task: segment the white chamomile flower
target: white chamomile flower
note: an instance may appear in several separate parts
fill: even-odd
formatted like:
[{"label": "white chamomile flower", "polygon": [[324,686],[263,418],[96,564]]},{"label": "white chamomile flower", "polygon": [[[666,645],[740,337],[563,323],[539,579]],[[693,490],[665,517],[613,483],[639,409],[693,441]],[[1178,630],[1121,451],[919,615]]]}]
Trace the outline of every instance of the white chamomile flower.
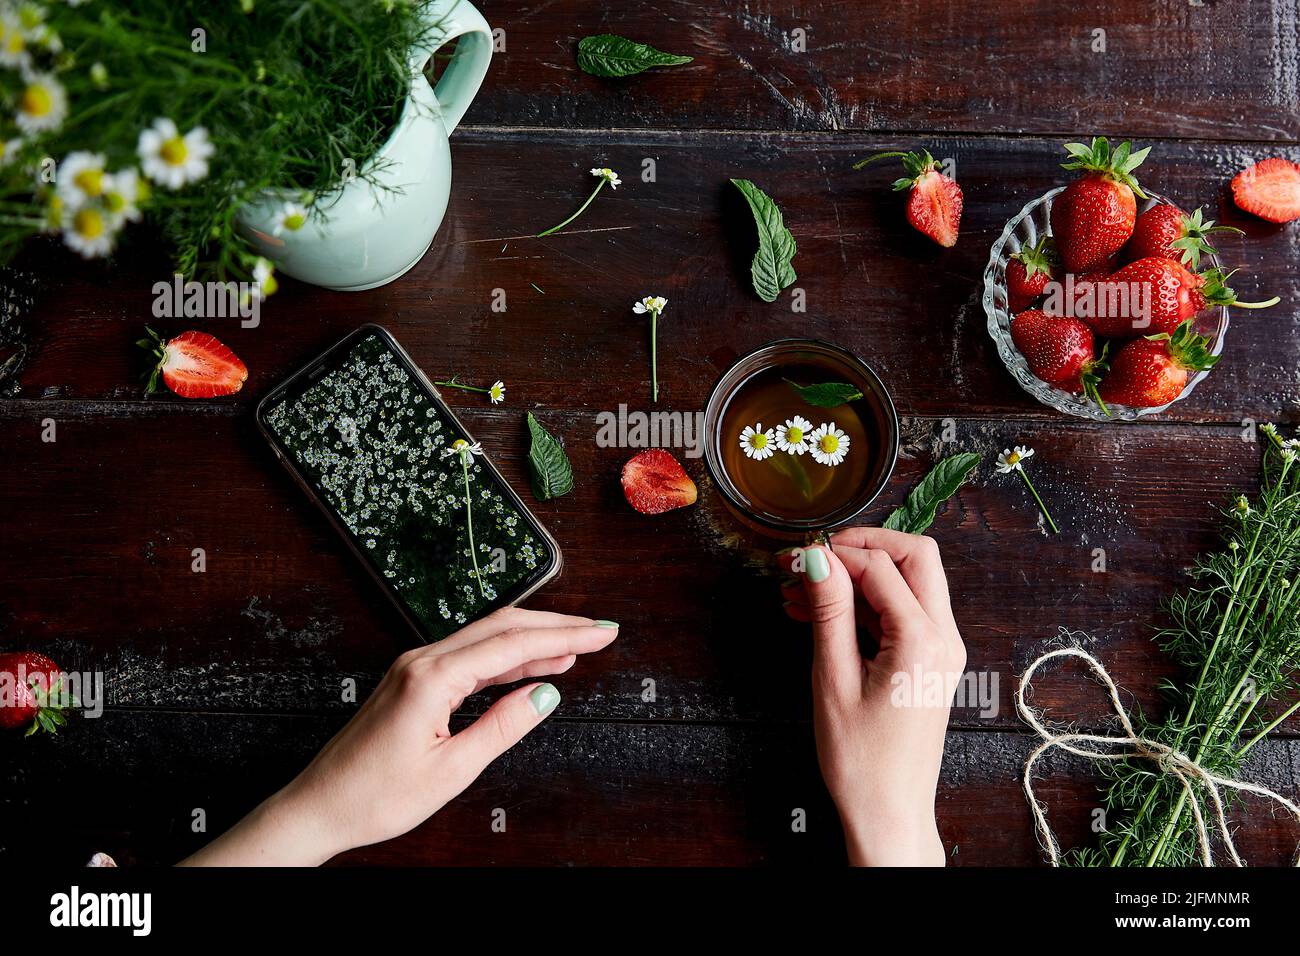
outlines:
[{"label": "white chamomile flower", "polygon": [[141,219],[139,204],[142,198],[144,188],[137,171],[132,168],[119,171],[105,177],[103,185],[103,203],[108,212],[120,221],[128,221],[135,222]]},{"label": "white chamomile flower", "polygon": [[105,172],[105,158],[103,154],[80,150],[69,153],[56,170],[56,190],[65,203],[71,206],[79,206],[87,202],[98,200],[104,195],[107,176]]},{"label": "white chamomile flower", "polygon": [[610,168],[604,167],[602,168],[592,168],[590,171],[593,176],[604,179],[610,183],[612,189],[616,189],[622,182],[618,174]]},{"label": "white chamomile flower", "polygon": [[844,460],[850,448],[850,437],[832,423],[824,423],[811,433],[809,450],[814,460],[823,465],[836,466]]},{"label": "white chamomile flower", "polygon": [[6,11],[0,18],[0,64],[10,67],[26,67],[30,62],[30,55],[28,51],[28,35],[17,15],[11,11]]},{"label": "white chamomile flower", "polygon": [[999,474],[1007,474],[1013,471],[1023,471],[1023,461],[1034,455],[1034,450],[1026,446],[1016,446],[1014,450],[1004,449],[1003,453],[998,457],[996,467]]},{"label": "white chamomile flower", "polygon": [[19,138],[13,138],[5,141],[0,141],[0,168],[6,167],[13,163],[18,156],[24,144],[23,140]]},{"label": "white chamomile flower", "polygon": [[803,417],[797,415],[776,429],[776,444],[779,449],[790,454],[801,455],[809,450],[809,439],[813,429],[812,423]]},{"label": "white chamomile flower", "polygon": [[105,256],[112,251],[116,239],[117,227],[112,218],[98,203],[88,203],[75,209],[67,208],[62,225],[62,233],[65,243],[72,249],[87,259]]},{"label": "white chamomile flower", "polygon": [[666,307],[666,298],[659,296],[647,296],[634,303],[633,310],[635,314],[646,314],[652,312],[657,315],[662,313]]},{"label": "white chamomile flower", "polygon": [[256,286],[255,294],[259,297],[264,298],[274,294],[278,287],[278,283],[274,274],[273,262],[263,257],[257,257],[252,272],[253,280]]},{"label": "white chamomile flower", "polygon": [[492,404],[499,404],[504,400],[505,394],[505,385],[501,380],[497,380],[488,390],[489,397]]},{"label": "white chamomile flower", "polygon": [[297,203],[287,202],[277,214],[273,234],[279,236],[286,230],[293,232],[300,230],[307,222],[308,213],[305,207]]},{"label": "white chamomile flower", "polygon": [[740,437],[740,445],[745,454],[752,459],[762,461],[774,455],[775,437],[772,429],[763,430],[760,422],[754,426],[746,426]]},{"label": "white chamomile flower", "polygon": [[52,74],[27,72],[24,77],[24,87],[19,97],[15,120],[21,131],[28,134],[34,134],[59,129],[67,115],[68,105],[66,91],[63,86]]},{"label": "white chamomile flower", "polygon": [[483,452],[480,443],[476,442],[472,444],[463,439],[457,439],[443,451],[444,457],[460,456],[464,462],[474,455],[482,456]]},{"label": "white chamomile flower", "polygon": [[173,190],[206,177],[209,170],[209,160],[215,150],[204,127],[198,126],[182,136],[173,120],[162,117],[140,133],[137,148],[144,174],[150,179]]}]

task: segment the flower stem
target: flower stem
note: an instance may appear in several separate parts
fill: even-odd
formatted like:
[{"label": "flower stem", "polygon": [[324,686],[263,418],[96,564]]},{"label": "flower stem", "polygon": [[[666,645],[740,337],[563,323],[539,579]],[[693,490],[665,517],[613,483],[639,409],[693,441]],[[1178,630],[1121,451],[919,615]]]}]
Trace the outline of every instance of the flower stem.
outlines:
[{"label": "flower stem", "polygon": [[1053,533],[1059,533],[1059,529],[1053,519],[1036,489],[1022,467],[1019,471],[1024,481],[1037,503],[1050,528]]},{"label": "flower stem", "polygon": [[470,551],[476,579],[481,595],[486,598],[487,594],[477,560],[472,518],[472,507],[470,490],[469,457],[466,453],[462,453],[461,457],[464,477],[467,524]]},{"label": "flower stem", "polygon": [[597,185],[591,194],[575,213],[557,225],[537,234],[537,238],[545,237],[559,231],[568,225],[580,216],[590,204],[606,183],[608,179],[601,177]]},{"label": "flower stem", "polygon": [[657,367],[657,323],[659,312],[651,309],[651,355],[652,377],[652,401],[657,402],[658,396]]},{"label": "flower stem", "polygon": [[451,379],[451,381],[435,381],[434,384],[438,386],[447,387],[468,391],[486,394],[490,394],[490,388],[477,387],[466,385]]}]

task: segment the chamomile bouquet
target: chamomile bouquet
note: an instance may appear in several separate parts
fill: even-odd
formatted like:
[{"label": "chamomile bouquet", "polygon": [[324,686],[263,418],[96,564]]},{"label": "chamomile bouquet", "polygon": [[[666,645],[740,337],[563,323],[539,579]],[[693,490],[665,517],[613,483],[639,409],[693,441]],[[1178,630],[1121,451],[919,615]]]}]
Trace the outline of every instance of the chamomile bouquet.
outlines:
[{"label": "chamomile bouquet", "polygon": [[313,200],[353,171],[362,179],[400,114],[412,79],[406,53],[424,32],[417,0],[180,0],[0,0],[0,265],[40,234],[54,235],[86,259],[111,255],[124,229],[141,220],[153,221],[171,250],[176,270],[190,278],[253,279],[264,296],[275,288],[272,265],[256,256],[236,228],[242,206],[270,190],[288,196],[278,227],[294,231],[313,213]]}]

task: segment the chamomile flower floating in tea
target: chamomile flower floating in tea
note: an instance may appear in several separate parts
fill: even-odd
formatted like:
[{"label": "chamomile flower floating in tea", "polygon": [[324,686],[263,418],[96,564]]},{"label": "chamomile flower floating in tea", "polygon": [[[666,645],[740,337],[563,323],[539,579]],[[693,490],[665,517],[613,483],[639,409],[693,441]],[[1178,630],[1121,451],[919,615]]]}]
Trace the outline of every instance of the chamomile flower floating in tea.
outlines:
[{"label": "chamomile flower floating in tea", "polygon": [[803,417],[796,415],[776,429],[776,444],[781,451],[795,455],[802,455],[809,451],[809,442],[813,427],[812,423]]},{"label": "chamomile flower floating in tea", "polygon": [[606,183],[610,185],[612,189],[616,189],[622,182],[617,173],[608,167],[591,168],[591,175],[597,177],[599,181],[596,187],[579,209],[568,218],[557,225],[537,234],[537,239],[557,232],[578,218],[590,204]]},{"label": "chamomile flower floating in tea", "polygon": [[657,401],[658,395],[657,370],[657,324],[659,318],[666,307],[666,298],[659,296],[646,296],[634,303],[633,310],[635,314],[649,314],[651,318],[651,359],[652,381],[652,401]]},{"label": "chamomile flower floating in tea", "polygon": [[1034,455],[1034,450],[1027,446],[1015,446],[1014,450],[1006,448],[999,456],[996,463],[996,468],[999,474],[1009,474],[1014,471],[1019,473],[1038,505],[1048,525],[1053,533],[1058,533],[1059,529],[1025,471],[1024,466],[1026,460]]},{"label": "chamomile flower floating in tea", "polygon": [[810,453],[817,463],[833,467],[843,462],[848,453],[850,445],[850,437],[833,423],[823,424],[810,434]]},{"label": "chamomile flower floating in tea", "polygon": [[760,422],[755,426],[746,426],[740,436],[740,445],[747,457],[759,461],[769,458],[774,454],[776,439],[772,429],[763,430]]},{"label": "chamomile flower floating in tea", "polygon": [[152,180],[172,190],[205,178],[209,170],[209,160],[215,151],[205,128],[199,125],[182,135],[173,121],[161,116],[151,126],[140,133],[137,149],[143,172]]}]

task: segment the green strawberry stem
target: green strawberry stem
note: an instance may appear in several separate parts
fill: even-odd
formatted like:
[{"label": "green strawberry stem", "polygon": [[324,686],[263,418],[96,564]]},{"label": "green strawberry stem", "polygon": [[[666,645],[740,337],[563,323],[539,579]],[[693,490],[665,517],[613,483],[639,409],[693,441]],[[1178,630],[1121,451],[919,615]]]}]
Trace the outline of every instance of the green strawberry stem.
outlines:
[{"label": "green strawberry stem", "polygon": [[875,154],[854,164],[852,168],[858,170],[881,159],[901,157],[906,176],[894,181],[892,188],[899,191],[912,188],[920,178],[930,171],[936,168],[938,164],[927,150],[916,151],[888,151]]},{"label": "green strawberry stem", "polygon": [[559,231],[574,221],[581,215],[594,199],[608,180],[603,175],[592,193],[576,212],[559,224],[537,234],[537,238],[545,237]]},{"label": "green strawberry stem", "polygon": [[1018,471],[1034,498],[1053,533],[1059,533],[1059,529],[1054,521],[1041,497],[1034,487],[1031,481],[1022,467]]},{"label": "green strawberry stem", "polygon": [[1238,299],[1235,292],[1226,284],[1235,272],[1224,273],[1216,269],[1211,269],[1202,274],[1203,283],[1200,291],[1207,304],[1249,309],[1260,309],[1272,307],[1282,301],[1277,295],[1263,302],[1243,302]]},{"label": "green strawberry stem", "polygon": [[460,456],[462,464],[464,479],[467,526],[470,552],[476,580],[481,595],[486,598],[487,594],[477,560],[476,547],[474,536],[472,516],[472,504],[470,488],[469,462],[471,456],[468,451],[462,451]]}]

